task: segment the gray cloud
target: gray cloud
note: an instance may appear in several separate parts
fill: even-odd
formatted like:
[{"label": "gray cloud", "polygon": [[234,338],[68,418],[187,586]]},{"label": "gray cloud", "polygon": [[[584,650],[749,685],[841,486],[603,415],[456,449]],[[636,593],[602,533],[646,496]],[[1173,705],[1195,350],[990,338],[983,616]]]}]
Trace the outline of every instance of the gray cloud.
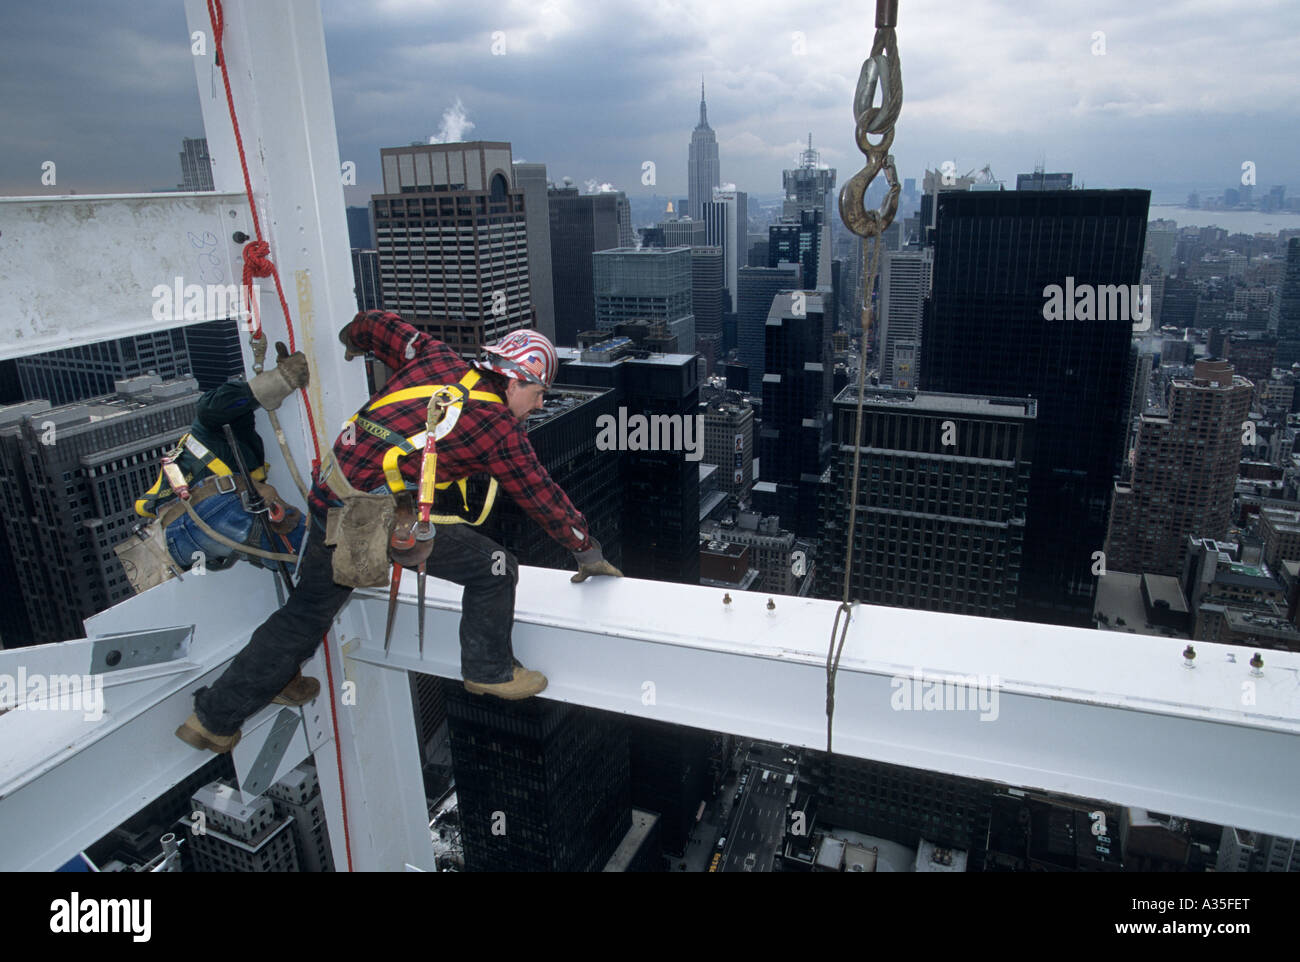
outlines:
[{"label": "gray cloud", "polygon": [[[809,132],[842,183],[863,164],[853,141],[851,102],[859,68],[872,40],[871,5],[845,0],[797,5],[766,0],[719,6],[707,0],[446,4],[400,0],[324,0],[323,13],[341,158],[358,164],[358,186],[345,189],[348,203],[364,203],[378,186],[378,148],[451,135],[443,114],[460,102],[475,138],[509,140],[518,154],[546,163],[552,175],[614,183],[637,194],[683,195],[687,146],[696,115],[700,73],[706,74],[710,120],[719,137],[723,178],[753,193],[774,193]],[[1246,14],[1214,0],[1141,5],[1124,0],[1043,4],[976,0],[957,6],[923,1],[902,5],[899,33],[906,99],[893,148],[901,176],[920,176],[923,167],[953,158],[962,170],[988,164],[1008,179],[1045,153],[1052,169],[1072,169],[1092,186],[1144,186],[1167,180],[1229,185],[1245,158],[1256,161],[1261,184],[1300,183],[1293,38],[1300,34],[1300,4],[1257,1]],[[58,162],[58,192],[142,191],[176,184],[181,137],[203,135],[183,9],[173,0],[139,0],[128,5],[53,0],[0,10],[0,91],[7,121],[0,139],[0,193],[53,194],[39,182],[42,160]],[[657,186],[641,186],[641,164],[656,162]],[[1105,55],[1094,55],[1097,31],[1105,33]]]}]

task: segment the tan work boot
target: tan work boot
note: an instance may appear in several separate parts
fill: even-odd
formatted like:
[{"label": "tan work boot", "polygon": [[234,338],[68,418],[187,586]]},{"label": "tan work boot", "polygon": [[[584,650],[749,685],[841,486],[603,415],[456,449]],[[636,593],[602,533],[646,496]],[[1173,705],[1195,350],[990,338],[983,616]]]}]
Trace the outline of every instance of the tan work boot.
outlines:
[{"label": "tan work boot", "polygon": [[195,748],[203,750],[210,750],[219,754],[229,753],[238,743],[242,733],[238,731],[232,735],[220,735],[210,732],[199,720],[196,714],[191,714],[175,733],[176,737]]},{"label": "tan work boot", "polygon": [[499,683],[483,683],[466,680],[463,685],[468,692],[476,694],[490,694],[506,700],[522,700],[537,694],[547,687],[547,678],[538,671],[526,669],[516,664],[512,680]]},{"label": "tan work boot", "polygon": [[307,704],[316,698],[320,691],[320,684],[318,680],[312,677],[304,677],[300,670],[280,693],[272,699],[272,703],[295,707]]}]

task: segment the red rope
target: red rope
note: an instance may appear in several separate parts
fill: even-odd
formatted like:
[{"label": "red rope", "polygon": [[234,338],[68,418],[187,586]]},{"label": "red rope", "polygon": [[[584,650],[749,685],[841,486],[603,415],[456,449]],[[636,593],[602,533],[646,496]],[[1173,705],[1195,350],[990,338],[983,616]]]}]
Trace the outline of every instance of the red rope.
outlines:
[{"label": "red rope", "polygon": [[[251,291],[251,278],[272,276],[287,326],[290,353],[295,351],[295,333],[282,282],[275,265],[269,258],[269,245],[264,239],[253,191],[222,44],[224,25],[224,16],[221,0],[206,0],[213,32],[216,57],[221,69],[226,96],[252,219],[257,239],[246,244],[243,250],[242,282],[246,291]],[[327,636],[324,640],[338,773],[348,871],[353,871],[353,867],[337,710],[329,644]],[[301,391],[314,449],[313,473],[320,467],[320,451],[312,409],[305,387]],[[253,335],[256,340],[265,337],[258,319]]]}]

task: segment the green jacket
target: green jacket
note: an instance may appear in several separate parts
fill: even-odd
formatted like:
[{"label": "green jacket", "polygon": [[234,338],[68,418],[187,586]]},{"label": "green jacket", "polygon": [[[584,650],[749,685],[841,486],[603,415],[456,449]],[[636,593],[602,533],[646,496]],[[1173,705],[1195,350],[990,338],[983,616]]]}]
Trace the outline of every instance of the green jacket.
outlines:
[{"label": "green jacket", "polygon": [[[222,426],[229,423],[244,460],[256,480],[263,480],[266,475],[264,443],[256,431],[255,411],[260,407],[246,382],[235,380],[206,393],[199,400],[194,421],[186,438],[193,438],[222,464],[206,463],[184,446],[177,457],[177,464],[190,486],[212,474],[238,473],[238,464],[227,443]],[[136,513],[145,517],[155,517],[160,506],[175,496],[161,469],[157,481],[135,504]]]}]

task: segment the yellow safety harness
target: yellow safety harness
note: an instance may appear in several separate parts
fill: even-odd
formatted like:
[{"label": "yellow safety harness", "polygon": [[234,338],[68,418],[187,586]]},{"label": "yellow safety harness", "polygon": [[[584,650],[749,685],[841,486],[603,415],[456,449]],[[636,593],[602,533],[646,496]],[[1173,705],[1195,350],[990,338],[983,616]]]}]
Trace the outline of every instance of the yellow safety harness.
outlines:
[{"label": "yellow safety harness", "polygon": [[[208,448],[190,434],[186,434],[180,440],[169,456],[174,457],[183,449],[187,451],[199,461],[202,467],[219,477],[231,476],[235,473]],[[171,485],[167,482],[164,471],[160,470],[158,478],[152,487],[140,498],[135,503],[135,510],[138,515],[145,517],[156,517],[159,502],[169,499],[174,495]],[[254,480],[263,481],[266,477],[266,468],[262,465],[251,472]],[[196,471],[185,477],[186,483],[192,483],[200,472]]]},{"label": "yellow safety harness", "polygon": [[[473,389],[481,379],[481,373],[471,369],[457,383],[446,385],[424,385],[402,389],[378,398],[349,419],[362,429],[390,445],[383,458],[383,467],[387,486],[394,495],[417,487],[405,480],[397,463],[401,458],[423,450],[427,435],[427,429],[406,437],[365,416],[384,407],[407,400],[429,398],[441,391],[449,391],[456,397],[447,407],[445,415],[435,430],[435,440],[441,440],[450,433],[458,420],[467,399],[503,404],[503,399],[493,392]],[[477,519],[471,521],[456,515],[431,515],[430,520],[437,524],[463,523],[478,526],[486,520],[494,504],[498,486],[496,479],[491,478],[482,510]],[[469,511],[467,477],[436,482],[435,489],[444,490],[455,484],[459,489],[463,506]]]}]

